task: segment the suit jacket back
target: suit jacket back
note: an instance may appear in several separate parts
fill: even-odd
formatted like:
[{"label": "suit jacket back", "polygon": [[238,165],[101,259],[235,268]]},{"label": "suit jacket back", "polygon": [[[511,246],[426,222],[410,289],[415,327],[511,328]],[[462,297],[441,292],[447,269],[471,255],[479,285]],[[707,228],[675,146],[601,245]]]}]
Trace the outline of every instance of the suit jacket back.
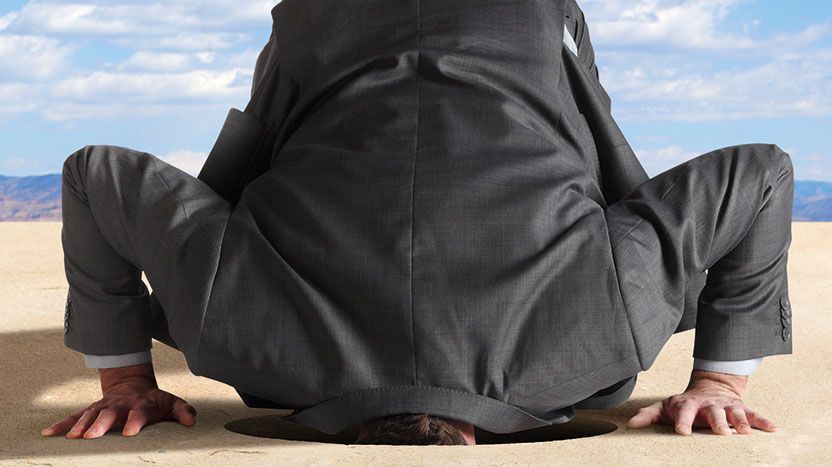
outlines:
[{"label": "suit jacket back", "polygon": [[[223,189],[236,205],[225,230],[222,251],[192,371],[231,384],[250,398],[297,410],[290,418],[331,434],[371,417],[404,412],[426,412],[467,421],[493,432],[510,432],[571,420],[575,404],[606,388],[617,388],[653,362],[658,343],[642,341],[630,325],[619,288],[603,209],[648,178],[611,116],[609,98],[600,85],[582,12],[572,0],[483,1],[285,0],[273,8],[274,34],[258,61],[253,97],[245,111],[231,114],[200,178],[220,181],[220,160],[232,154],[245,165]],[[563,46],[564,24],[575,37],[581,51],[577,56]]]}]

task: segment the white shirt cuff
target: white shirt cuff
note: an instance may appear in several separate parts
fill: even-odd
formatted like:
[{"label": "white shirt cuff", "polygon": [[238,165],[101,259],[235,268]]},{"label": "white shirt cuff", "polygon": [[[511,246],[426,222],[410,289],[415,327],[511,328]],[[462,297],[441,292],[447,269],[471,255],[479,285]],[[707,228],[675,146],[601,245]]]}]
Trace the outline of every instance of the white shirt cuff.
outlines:
[{"label": "white shirt cuff", "polygon": [[99,369],[106,368],[114,368],[147,363],[151,362],[151,349],[146,349],[148,350],[133,353],[114,355],[94,355],[84,354],[85,363],[86,367]]},{"label": "white shirt cuff", "polygon": [[739,375],[748,375],[753,374],[762,362],[763,357],[760,357],[746,360],[732,361],[719,361],[702,359],[694,357],[693,369],[709,371]]}]

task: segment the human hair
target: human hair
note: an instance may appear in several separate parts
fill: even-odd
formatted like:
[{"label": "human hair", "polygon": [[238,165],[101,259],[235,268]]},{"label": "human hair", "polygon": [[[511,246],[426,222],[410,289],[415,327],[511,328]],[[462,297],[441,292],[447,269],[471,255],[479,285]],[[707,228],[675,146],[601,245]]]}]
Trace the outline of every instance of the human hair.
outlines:
[{"label": "human hair", "polygon": [[424,413],[413,414],[409,413],[403,413],[374,418],[365,422],[367,431],[357,437],[355,444],[415,445],[466,445],[467,443],[460,429],[444,418]]}]

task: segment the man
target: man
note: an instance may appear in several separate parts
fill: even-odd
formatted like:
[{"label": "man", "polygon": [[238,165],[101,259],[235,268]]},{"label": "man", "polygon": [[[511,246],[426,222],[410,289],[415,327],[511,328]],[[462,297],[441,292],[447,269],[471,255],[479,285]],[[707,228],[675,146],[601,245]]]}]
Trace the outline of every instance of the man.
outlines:
[{"label": "man", "polygon": [[[529,2],[284,0],[273,9],[274,33],[258,59],[251,99],[244,112],[232,110],[198,180],[146,153],[113,146],[88,146],[69,156],[64,165],[63,241],[69,289],[65,321],[65,345],[85,354],[87,366],[100,369],[104,398],[44,430],[45,435],[97,437],[116,425],[130,436],[147,424],[169,419],[192,426],[196,410],[179,397],[157,389],[149,354],[151,337],[182,350],[191,372],[233,385],[248,406],[295,409],[287,418],[330,434],[358,425],[358,444],[475,444],[474,427],[502,434],[570,421],[578,408],[609,408],[623,404],[632,392],[638,372],[648,369],[671,334],[695,328],[694,368],[686,391],[641,409],[629,422],[631,428],[671,422],[682,435],[701,425],[723,434],[776,427],[741,401],[747,377],[766,355],[792,353],[786,268],[793,190],[791,158],[775,145],[745,145],[714,150],[649,179],[610,114],[610,100],[600,83],[584,15],[574,0],[541,0]],[[150,296],[139,275],[143,269],[154,290]]]}]

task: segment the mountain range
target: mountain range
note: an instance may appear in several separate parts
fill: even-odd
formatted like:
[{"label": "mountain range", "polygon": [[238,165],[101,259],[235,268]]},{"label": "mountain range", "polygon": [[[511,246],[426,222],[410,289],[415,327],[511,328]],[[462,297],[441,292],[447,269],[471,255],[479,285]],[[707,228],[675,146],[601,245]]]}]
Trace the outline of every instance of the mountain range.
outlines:
[{"label": "mountain range", "polygon": [[11,177],[0,175],[0,221],[61,221],[61,174],[48,174],[37,176]]},{"label": "mountain range", "polygon": [[[0,175],[0,221],[61,221],[61,174],[48,174],[38,176],[10,177]],[[805,180],[796,180],[795,185],[792,221],[832,221],[832,182]]]}]

